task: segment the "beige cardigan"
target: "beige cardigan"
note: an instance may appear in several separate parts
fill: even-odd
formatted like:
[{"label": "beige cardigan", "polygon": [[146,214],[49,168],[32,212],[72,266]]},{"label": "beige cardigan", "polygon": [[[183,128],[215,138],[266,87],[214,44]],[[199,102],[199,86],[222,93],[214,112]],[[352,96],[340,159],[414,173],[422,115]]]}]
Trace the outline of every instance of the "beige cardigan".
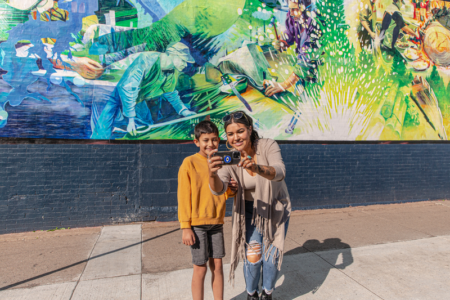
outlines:
[{"label": "beige cardigan", "polygon": [[[253,218],[253,222],[256,226],[258,231],[262,233],[265,247],[265,260],[269,259],[270,250],[274,247],[276,248],[275,254],[273,258],[279,257],[278,266],[279,270],[282,262],[285,236],[285,224],[290,215],[291,209],[291,205],[288,190],[284,180],[286,171],[284,163],[281,156],[281,151],[276,141],[269,139],[260,139],[256,141],[256,151],[257,161],[259,165],[270,166],[274,168],[276,172],[275,178],[270,180],[258,175],[256,177],[256,182]],[[240,260],[245,260],[245,203],[243,185],[243,175],[244,169],[235,165],[225,166],[218,171],[218,176],[224,184],[223,190],[219,193],[212,192],[216,195],[222,195],[227,189],[231,177],[238,182],[238,191],[235,197],[234,202],[232,216],[232,234],[231,267],[229,279],[234,284],[234,272]]]}]

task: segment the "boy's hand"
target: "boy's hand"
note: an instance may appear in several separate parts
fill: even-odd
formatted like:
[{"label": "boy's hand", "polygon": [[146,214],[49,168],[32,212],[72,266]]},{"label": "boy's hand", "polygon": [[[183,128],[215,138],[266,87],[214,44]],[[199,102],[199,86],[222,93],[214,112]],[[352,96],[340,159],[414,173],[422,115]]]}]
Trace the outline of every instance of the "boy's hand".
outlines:
[{"label": "boy's hand", "polygon": [[184,244],[188,246],[191,246],[195,244],[195,236],[193,230],[190,228],[185,228],[187,229],[183,229],[182,238],[183,245]]},{"label": "boy's hand", "polygon": [[234,196],[237,193],[238,189],[238,185],[237,181],[236,181],[232,178],[231,178],[229,183],[228,185]]},{"label": "boy's hand", "polygon": [[212,150],[208,155],[208,165],[209,169],[210,177],[216,176],[217,175],[217,171],[222,168],[223,160],[222,162],[222,157],[218,156],[214,156],[214,154],[219,150]]}]

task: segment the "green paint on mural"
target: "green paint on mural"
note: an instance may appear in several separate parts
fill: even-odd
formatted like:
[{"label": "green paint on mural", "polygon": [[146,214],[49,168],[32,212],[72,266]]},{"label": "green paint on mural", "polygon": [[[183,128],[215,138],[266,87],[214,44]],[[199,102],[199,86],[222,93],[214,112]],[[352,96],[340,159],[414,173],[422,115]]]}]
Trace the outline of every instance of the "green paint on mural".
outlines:
[{"label": "green paint on mural", "polygon": [[[0,137],[70,138],[75,139],[192,140],[194,125],[207,117],[222,127],[221,118],[232,111],[242,109],[249,112],[262,136],[284,140],[446,140],[450,130],[450,32],[446,24],[450,11],[446,8],[431,9],[424,15],[414,17],[408,4],[404,7],[387,0],[327,0],[290,2],[234,0],[144,0],[58,1],[47,7],[32,5],[25,11],[22,2],[0,0],[0,59]],[[433,0],[432,8],[442,4]]]}]

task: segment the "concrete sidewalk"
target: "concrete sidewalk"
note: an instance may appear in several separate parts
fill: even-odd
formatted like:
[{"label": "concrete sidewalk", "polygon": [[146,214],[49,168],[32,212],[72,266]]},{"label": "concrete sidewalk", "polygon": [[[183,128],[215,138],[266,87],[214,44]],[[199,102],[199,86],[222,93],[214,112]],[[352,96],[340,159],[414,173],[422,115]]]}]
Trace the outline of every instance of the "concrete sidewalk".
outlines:
[{"label": "concrete sidewalk", "polygon": [[[277,300],[298,299],[448,299],[450,294],[450,201],[431,201],[415,203],[383,205],[337,209],[293,212],[287,236],[284,261],[274,296]],[[0,236],[0,299],[155,299],[190,299],[190,281],[192,273],[189,248],[181,244],[181,233],[176,222],[164,223],[149,223],[64,230],[45,232],[41,231]],[[234,289],[226,283],[225,299],[246,299],[242,267],[236,271],[236,284]],[[231,224],[228,218],[225,225],[226,249],[230,248]],[[226,278],[229,270],[229,255],[224,260]],[[206,284],[206,299],[213,299],[210,287]]]}]

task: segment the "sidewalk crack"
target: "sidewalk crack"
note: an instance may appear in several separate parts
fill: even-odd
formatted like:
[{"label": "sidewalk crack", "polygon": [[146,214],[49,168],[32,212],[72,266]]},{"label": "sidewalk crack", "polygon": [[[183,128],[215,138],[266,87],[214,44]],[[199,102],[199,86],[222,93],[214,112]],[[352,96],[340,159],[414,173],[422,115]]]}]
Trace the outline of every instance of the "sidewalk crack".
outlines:
[{"label": "sidewalk crack", "polygon": [[79,282],[80,282],[83,275],[89,262],[92,255],[93,251],[95,248],[99,239],[103,232],[103,228],[105,227],[102,227],[102,230],[98,236],[89,254],[88,259],[78,279],[70,297],[69,300],[72,300],[73,297],[76,289],[78,286]]}]

